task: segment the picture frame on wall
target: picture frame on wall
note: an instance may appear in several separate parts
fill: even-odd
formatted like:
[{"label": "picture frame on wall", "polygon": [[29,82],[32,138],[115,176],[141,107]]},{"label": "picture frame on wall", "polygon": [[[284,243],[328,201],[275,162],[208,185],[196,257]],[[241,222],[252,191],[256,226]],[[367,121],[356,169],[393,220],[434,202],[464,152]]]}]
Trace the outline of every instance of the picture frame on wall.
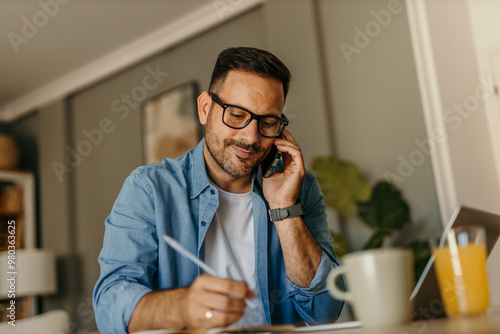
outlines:
[{"label": "picture frame on wall", "polygon": [[145,164],[156,163],[160,163],[165,158],[175,158],[183,155],[190,149],[196,146],[202,138],[202,127],[198,119],[197,106],[198,84],[194,80],[175,87],[149,99],[144,102],[141,109],[141,116],[143,132],[142,136],[143,144],[143,157]]}]

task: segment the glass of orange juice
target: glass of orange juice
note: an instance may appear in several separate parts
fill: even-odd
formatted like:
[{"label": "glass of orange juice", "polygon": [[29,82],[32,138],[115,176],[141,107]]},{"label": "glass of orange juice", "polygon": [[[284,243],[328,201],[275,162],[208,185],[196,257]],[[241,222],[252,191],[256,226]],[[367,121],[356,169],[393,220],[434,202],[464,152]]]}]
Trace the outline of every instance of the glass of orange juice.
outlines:
[{"label": "glass of orange juice", "polygon": [[451,229],[447,235],[445,243],[432,251],[435,257],[435,268],[437,275],[441,295],[447,315],[450,316],[473,314],[485,312],[489,306],[489,298],[486,263],[486,245],[485,230],[480,226],[462,226]]}]

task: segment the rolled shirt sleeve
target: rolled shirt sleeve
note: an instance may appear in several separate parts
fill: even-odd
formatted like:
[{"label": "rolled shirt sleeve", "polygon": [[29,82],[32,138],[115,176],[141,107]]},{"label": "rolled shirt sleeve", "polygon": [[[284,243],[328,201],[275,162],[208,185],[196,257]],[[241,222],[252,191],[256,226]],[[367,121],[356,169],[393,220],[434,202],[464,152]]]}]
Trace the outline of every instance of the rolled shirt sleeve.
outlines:
[{"label": "rolled shirt sleeve", "polygon": [[140,169],[133,172],[126,180],[110,214],[105,221],[105,231],[103,247],[98,259],[101,269],[101,273],[94,289],[93,302],[96,317],[96,321],[101,333],[127,333],[127,327],[135,307],[140,299],[153,289],[153,280],[157,272],[157,255],[158,243],[154,219],[155,212],[150,187],[141,177]]},{"label": "rolled shirt sleeve", "polygon": [[[333,322],[337,319],[343,306],[343,302],[335,299],[331,297],[326,286],[326,277],[335,265],[330,260],[326,254],[322,252],[321,260],[315,275],[309,287],[305,288],[297,286],[290,281],[288,277],[286,278],[287,292],[287,298],[293,298],[295,308],[303,320],[309,325],[315,325]],[[342,279],[338,286],[345,287]]]}]

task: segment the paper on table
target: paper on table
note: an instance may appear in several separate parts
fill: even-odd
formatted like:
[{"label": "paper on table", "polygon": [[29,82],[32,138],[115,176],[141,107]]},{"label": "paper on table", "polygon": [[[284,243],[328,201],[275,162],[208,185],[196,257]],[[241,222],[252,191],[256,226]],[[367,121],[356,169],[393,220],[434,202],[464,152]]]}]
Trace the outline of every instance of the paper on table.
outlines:
[{"label": "paper on table", "polygon": [[346,322],[334,323],[329,324],[317,325],[313,326],[299,327],[294,330],[294,332],[312,332],[321,331],[336,330],[353,328],[357,328],[362,326],[362,323],[359,321],[350,321]]},{"label": "paper on table", "polygon": [[293,332],[297,328],[293,325],[275,325],[271,326],[262,326],[238,327],[240,326],[232,327],[222,327],[214,328],[206,330],[185,330],[175,329],[153,330],[149,330],[137,332],[134,334],[172,334],[176,333],[189,334],[197,334],[206,333],[211,334],[234,333],[263,333],[267,332],[272,333],[282,333]]},{"label": "paper on table", "polygon": [[266,326],[244,327],[223,327],[210,329],[205,331],[201,330],[182,330],[174,329],[154,330],[142,331],[135,334],[172,334],[176,333],[189,334],[197,334],[206,333],[210,334],[233,333],[263,333],[267,332],[272,333],[301,332],[313,332],[345,329],[361,327],[361,321],[350,321],[348,322],[336,323],[312,326],[300,327],[296,327],[293,325],[280,325]]}]

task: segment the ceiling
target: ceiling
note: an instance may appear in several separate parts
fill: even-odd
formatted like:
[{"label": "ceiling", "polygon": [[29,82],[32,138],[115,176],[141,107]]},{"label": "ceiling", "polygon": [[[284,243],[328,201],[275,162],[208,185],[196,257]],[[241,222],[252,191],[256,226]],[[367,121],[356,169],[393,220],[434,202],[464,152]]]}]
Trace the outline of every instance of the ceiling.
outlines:
[{"label": "ceiling", "polygon": [[[28,100],[30,96],[57,81],[107,55],[111,55],[118,50],[171,23],[196,11],[201,7],[209,8],[214,6],[214,0],[71,0],[0,0],[0,85],[0,114],[6,114],[17,102]],[[32,105],[17,109],[16,114]]]}]

